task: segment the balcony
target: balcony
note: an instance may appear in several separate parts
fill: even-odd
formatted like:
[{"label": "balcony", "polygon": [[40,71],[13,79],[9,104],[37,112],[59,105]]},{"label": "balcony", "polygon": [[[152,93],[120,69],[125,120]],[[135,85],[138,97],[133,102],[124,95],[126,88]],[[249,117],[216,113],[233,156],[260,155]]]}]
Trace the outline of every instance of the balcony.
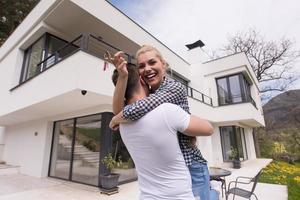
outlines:
[{"label": "balcony", "polygon": [[[80,50],[97,57],[105,61],[104,55],[109,51],[112,55],[121,50],[104,41],[100,38],[90,34],[82,34],[73,40],[57,50],[49,56],[45,58],[30,69],[24,69],[24,65],[22,72],[20,80],[20,84],[10,90],[10,92],[27,82],[49,69],[56,64],[72,55]],[[134,57],[126,53],[125,54],[125,59],[129,62],[135,62]],[[47,54],[45,50],[40,54]],[[25,73],[30,73],[32,70],[30,77]],[[31,61],[25,61],[25,63]]]}]

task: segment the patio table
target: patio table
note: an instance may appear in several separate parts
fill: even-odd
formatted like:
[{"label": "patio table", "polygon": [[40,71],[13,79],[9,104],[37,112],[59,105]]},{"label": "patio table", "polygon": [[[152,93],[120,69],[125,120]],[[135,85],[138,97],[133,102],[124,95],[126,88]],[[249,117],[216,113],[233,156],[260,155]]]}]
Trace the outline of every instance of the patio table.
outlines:
[{"label": "patio table", "polygon": [[223,191],[224,188],[225,192],[226,194],[226,187],[227,189],[225,177],[231,175],[231,171],[224,169],[216,167],[209,167],[210,180],[214,180],[219,181],[222,183],[221,187],[222,193],[222,197],[224,196]]}]

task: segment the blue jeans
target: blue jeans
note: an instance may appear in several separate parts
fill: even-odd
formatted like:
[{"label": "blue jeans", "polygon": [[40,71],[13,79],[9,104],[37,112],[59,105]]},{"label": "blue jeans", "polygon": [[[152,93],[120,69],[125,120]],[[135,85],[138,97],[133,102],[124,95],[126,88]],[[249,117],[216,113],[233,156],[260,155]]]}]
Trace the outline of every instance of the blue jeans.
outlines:
[{"label": "blue jeans", "polygon": [[195,197],[199,196],[201,200],[210,200],[210,180],[209,173],[207,165],[196,161],[192,161],[192,165],[188,166],[191,175],[192,181],[192,190]]}]

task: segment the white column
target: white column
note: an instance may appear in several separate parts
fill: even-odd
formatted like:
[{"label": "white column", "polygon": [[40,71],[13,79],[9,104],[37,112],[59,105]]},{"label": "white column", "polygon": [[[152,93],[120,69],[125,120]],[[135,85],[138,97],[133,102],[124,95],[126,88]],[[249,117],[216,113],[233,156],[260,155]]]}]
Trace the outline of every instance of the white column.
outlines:
[{"label": "white column", "polygon": [[2,161],[4,150],[4,140],[5,128],[4,127],[0,127],[0,163]]}]

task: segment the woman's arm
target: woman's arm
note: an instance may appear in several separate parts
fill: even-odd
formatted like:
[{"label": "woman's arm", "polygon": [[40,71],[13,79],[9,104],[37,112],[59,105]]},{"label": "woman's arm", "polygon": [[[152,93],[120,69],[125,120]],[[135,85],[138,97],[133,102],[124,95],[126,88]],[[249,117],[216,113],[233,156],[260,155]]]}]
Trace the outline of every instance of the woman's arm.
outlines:
[{"label": "woman's arm", "polygon": [[123,77],[119,76],[117,80],[117,83],[114,90],[113,99],[112,108],[113,106],[113,113],[116,114],[120,112],[124,107],[124,101],[126,88],[127,84],[128,76],[127,77]]},{"label": "woman's arm", "polygon": [[113,63],[115,67],[118,72],[118,76],[117,81],[114,92],[113,99],[112,108],[113,106],[113,113],[116,114],[120,112],[124,107],[124,101],[126,88],[127,86],[128,74],[127,67],[126,69],[127,62],[124,58],[124,53],[121,51],[120,51],[115,54],[113,59],[112,60]]},{"label": "woman's arm", "polygon": [[164,103],[170,103],[178,105],[182,104],[182,102],[186,101],[186,111],[188,111],[187,98],[186,89],[181,83],[174,81],[170,81],[170,79],[168,84],[162,88],[158,89],[157,93],[151,94],[147,97],[132,104],[126,106],[123,110],[123,117],[130,120],[134,121],[142,117],[146,114],[154,109],[158,106]]}]

